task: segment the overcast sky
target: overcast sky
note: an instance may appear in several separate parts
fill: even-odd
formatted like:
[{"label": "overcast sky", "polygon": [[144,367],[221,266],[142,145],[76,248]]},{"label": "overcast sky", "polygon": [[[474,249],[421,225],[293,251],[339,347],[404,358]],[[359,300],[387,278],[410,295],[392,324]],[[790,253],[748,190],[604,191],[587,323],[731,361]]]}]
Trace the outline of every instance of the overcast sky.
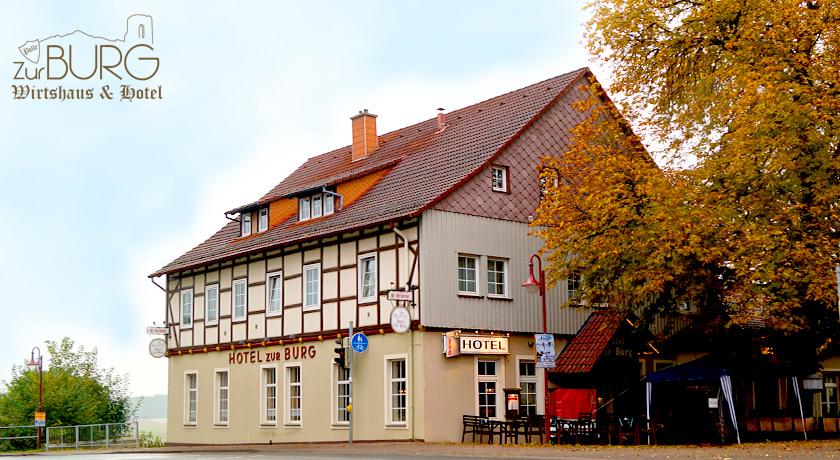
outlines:
[{"label": "overcast sky", "polygon": [[[472,1],[259,2],[161,1],[137,2],[3,1],[0,27],[0,79],[6,87],[0,101],[0,203],[4,217],[0,230],[0,300],[4,329],[0,336],[0,380],[7,380],[12,365],[21,363],[34,345],[68,336],[89,348],[98,347],[102,363],[130,376],[132,393],[139,395],[166,393],[166,360],[149,357],[145,327],[164,320],[164,296],[146,276],[205,239],[226,222],[222,212],[257,199],[310,156],[350,143],[350,116],[365,108],[377,114],[381,134],[434,116],[436,107],[452,110],[589,64],[582,40],[583,1],[510,2]],[[111,101],[14,101],[10,89],[23,42],[78,30],[105,37],[122,37],[129,14],[147,13],[154,19],[154,47],[161,64],[155,82],[164,88],[164,100],[128,103]]]}]

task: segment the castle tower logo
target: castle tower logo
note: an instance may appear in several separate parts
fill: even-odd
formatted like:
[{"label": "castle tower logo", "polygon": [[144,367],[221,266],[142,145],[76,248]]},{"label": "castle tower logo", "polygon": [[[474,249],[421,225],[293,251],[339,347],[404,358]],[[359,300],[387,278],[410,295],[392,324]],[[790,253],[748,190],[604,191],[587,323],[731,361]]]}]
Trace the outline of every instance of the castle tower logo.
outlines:
[{"label": "castle tower logo", "polygon": [[[14,61],[16,68],[13,78],[12,98],[22,100],[91,100],[97,93],[100,99],[130,101],[163,98],[163,85],[138,87],[135,82],[147,82],[157,76],[160,69],[160,60],[156,54],[154,46],[154,22],[152,16],[145,14],[134,14],[127,17],[124,35],[120,38],[108,38],[77,29],[69,33],[52,35],[45,38],[26,41],[18,47],[22,60]],[[58,86],[40,86],[23,82],[49,83],[60,82]],[[78,85],[92,81],[100,83],[98,88]]]},{"label": "castle tower logo", "polygon": [[109,39],[87,33],[78,29],[70,33],[62,35],[55,35],[42,39],[28,41],[18,48],[23,57],[33,64],[38,64],[40,61],[41,43],[49,44],[50,40],[64,38],[79,34],[86,36],[94,40],[99,40],[115,44],[120,43],[128,43],[132,44],[141,43],[153,45],[153,20],[150,15],[140,14],[135,14],[128,17],[126,21],[126,32],[122,39]]}]

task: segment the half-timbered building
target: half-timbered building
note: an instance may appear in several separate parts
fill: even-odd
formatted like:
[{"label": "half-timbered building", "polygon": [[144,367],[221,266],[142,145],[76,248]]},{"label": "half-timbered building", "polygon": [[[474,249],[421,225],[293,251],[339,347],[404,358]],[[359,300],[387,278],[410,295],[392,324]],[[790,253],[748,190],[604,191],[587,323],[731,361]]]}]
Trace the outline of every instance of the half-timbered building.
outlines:
[{"label": "half-timbered building", "polygon": [[[346,440],[350,381],[348,371],[334,362],[336,339],[345,338],[350,324],[370,338],[368,351],[354,354],[352,412],[356,440],[460,440],[462,414],[504,417],[503,388],[520,387],[520,413],[543,413],[543,371],[535,367],[534,333],[543,331],[540,296],[526,292],[521,283],[527,278],[529,258],[542,244],[530,234],[529,223],[539,203],[538,165],[542,156],[562,153],[569,141],[571,130],[583,117],[572,105],[587,96],[589,69],[580,69],[387,133],[376,132],[376,116],[364,110],[351,118],[350,145],[311,158],[266,194],[250,203],[225,212],[231,221],[205,241],[150,275],[166,290],[167,356],[169,366],[168,439],[169,443],[266,443]],[[558,349],[580,329],[592,308],[568,304],[572,281],[548,291],[547,329],[555,335]],[[392,290],[411,291],[409,332],[395,333],[391,326],[391,313],[398,301],[387,300]]]}]

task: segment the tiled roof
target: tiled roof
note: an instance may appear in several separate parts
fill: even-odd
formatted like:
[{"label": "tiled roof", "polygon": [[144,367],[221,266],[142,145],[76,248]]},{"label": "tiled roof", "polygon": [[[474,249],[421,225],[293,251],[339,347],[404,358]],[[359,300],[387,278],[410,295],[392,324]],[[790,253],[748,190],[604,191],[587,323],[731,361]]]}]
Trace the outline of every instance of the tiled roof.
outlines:
[{"label": "tiled roof", "polygon": [[446,129],[439,134],[435,118],[379,136],[379,148],[363,160],[352,162],[350,145],[311,158],[256,202],[261,204],[308,189],[336,183],[389,167],[390,171],[358,200],[331,216],[298,225],[296,218],[291,218],[268,231],[240,240],[238,223],[230,222],[205,241],[152,274],[152,277],[320,237],[418,215],[424,210],[457,188],[496,156],[556,100],[589,71],[583,68],[446,114]]},{"label": "tiled roof", "polygon": [[576,374],[590,372],[615,334],[623,320],[623,315],[609,310],[599,310],[593,312],[569,344],[565,347],[556,360],[556,366],[549,371],[555,373]]}]

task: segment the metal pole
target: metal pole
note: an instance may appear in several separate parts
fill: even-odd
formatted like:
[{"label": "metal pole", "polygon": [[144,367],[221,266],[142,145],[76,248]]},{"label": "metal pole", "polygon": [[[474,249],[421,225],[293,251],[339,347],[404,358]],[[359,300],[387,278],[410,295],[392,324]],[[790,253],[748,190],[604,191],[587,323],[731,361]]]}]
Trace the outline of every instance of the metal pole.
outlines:
[{"label": "metal pole", "polygon": [[[549,408],[550,404],[549,397],[549,390],[548,369],[543,369],[544,387],[544,427],[546,439],[550,444],[550,423]],[[540,293],[542,308],[542,314],[543,334],[547,333],[547,311],[546,304],[545,281],[545,276],[542,264],[541,258],[535,254],[538,262],[540,278],[539,282],[540,286]]]},{"label": "metal pole", "polygon": [[[43,359],[41,355],[40,348],[39,351],[39,406],[38,411],[41,412],[43,411],[42,401],[43,393]],[[40,425],[38,428],[38,445],[37,447],[40,451],[41,447],[42,432],[42,428]]]},{"label": "metal pole", "polygon": [[350,347],[347,351],[347,356],[349,371],[349,383],[350,387],[349,402],[351,409],[348,413],[349,421],[349,444],[353,444],[353,389],[354,385],[353,378],[353,353],[354,353],[352,345],[353,329],[353,321],[350,321],[348,331],[348,343],[350,343]]}]

